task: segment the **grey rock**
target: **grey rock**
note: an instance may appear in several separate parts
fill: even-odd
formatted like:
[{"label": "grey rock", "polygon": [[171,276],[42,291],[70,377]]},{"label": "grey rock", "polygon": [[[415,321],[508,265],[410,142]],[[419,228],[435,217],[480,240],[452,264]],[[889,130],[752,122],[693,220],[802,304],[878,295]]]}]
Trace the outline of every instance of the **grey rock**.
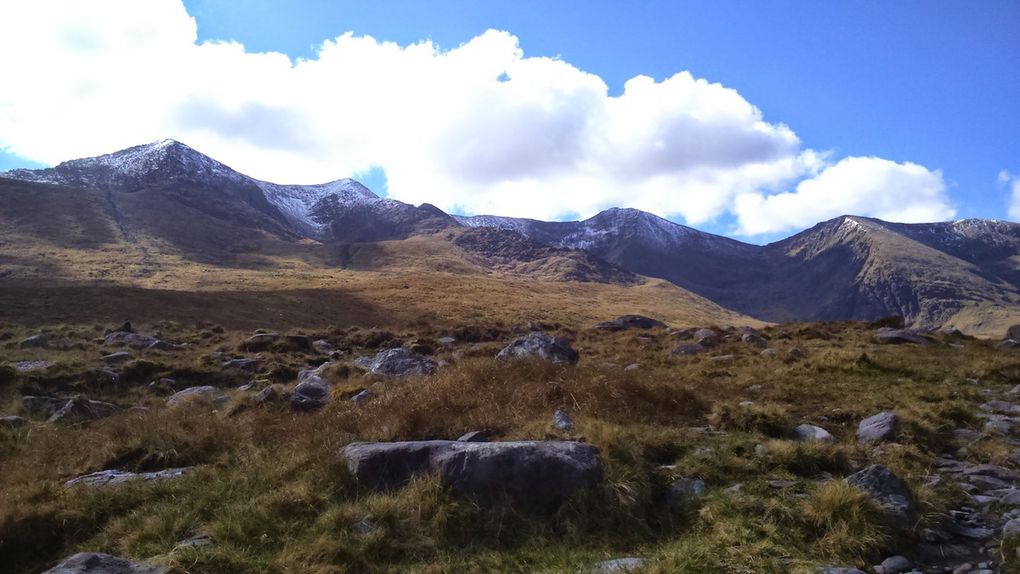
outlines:
[{"label": "grey rock", "polygon": [[292,390],[291,397],[291,406],[294,410],[303,411],[310,411],[319,409],[326,405],[329,399],[331,392],[331,387],[329,383],[317,375],[312,375],[307,377]]},{"label": "grey rock", "polygon": [[561,431],[566,432],[572,431],[574,426],[572,418],[564,411],[557,409],[554,414],[553,419],[553,423],[556,428]]},{"label": "grey rock", "polygon": [[456,344],[456,340],[454,337],[446,336],[438,339],[437,342],[440,345],[446,347],[452,346]]},{"label": "grey rock", "polygon": [[165,574],[170,571],[167,567],[152,565],[147,565],[107,554],[99,553],[77,553],[42,574]]},{"label": "grey rock", "polygon": [[1007,539],[1020,536],[1020,519],[1015,518],[1006,522],[1002,529],[1002,538]]},{"label": "grey rock", "polygon": [[166,341],[161,340],[157,340],[145,347],[147,350],[164,351],[173,351],[177,349],[177,345]]},{"label": "grey rock", "polygon": [[845,567],[825,566],[818,569],[818,574],[866,574],[866,573],[858,569],[850,567]]},{"label": "grey rock", "polygon": [[[913,570],[913,563],[904,556],[898,555],[887,558],[883,560],[880,566],[882,574],[899,574]],[[879,572],[878,568],[876,568],[876,572]]]},{"label": "grey rock", "polygon": [[916,344],[923,345],[929,343],[928,339],[918,332],[907,329],[903,329],[881,328],[875,337],[876,342],[880,344]]},{"label": "grey rock", "polygon": [[105,336],[105,344],[110,345],[123,345],[139,349],[147,348],[154,344],[159,342],[159,339],[151,336],[143,335],[131,332],[121,331],[116,331]]},{"label": "grey rock", "polygon": [[259,334],[256,334],[248,338],[241,346],[243,350],[250,352],[257,352],[269,349],[274,344],[280,339],[280,335],[277,333],[263,333]]},{"label": "grey rock", "polygon": [[82,397],[77,397],[69,400],[49,418],[48,422],[58,424],[73,424],[108,417],[112,415],[116,410],[116,406],[109,403],[98,401],[92,401]]},{"label": "grey rock", "polygon": [[994,400],[983,404],[979,408],[984,411],[995,414],[1012,415],[1010,416],[1020,415],[1020,405],[1000,400]]},{"label": "grey rock", "polygon": [[640,370],[640,364],[638,363],[633,363],[624,367],[624,371],[635,371]]},{"label": "grey rock", "polygon": [[42,360],[26,360],[22,361],[17,361],[12,363],[13,367],[19,372],[26,372],[45,369],[51,365],[50,361]]},{"label": "grey rock", "polygon": [[767,358],[773,359],[777,357],[779,353],[776,349],[772,348],[767,348],[760,353],[760,356]]},{"label": "grey rock", "polygon": [[374,489],[390,489],[403,487],[416,475],[437,474],[443,486],[456,496],[471,498],[484,503],[505,497],[516,507],[528,510],[544,511],[554,509],[577,491],[595,486],[602,479],[602,467],[597,448],[589,444],[565,441],[470,442],[444,441],[412,441],[389,443],[353,443],[343,448],[341,454],[350,472],[363,484]]},{"label": "grey rock", "polygon": [[533,332],[524,337],[518,338],[498,353],[496,358],[503,359],[539,359],[556,363],[576,363],[580,355],[575,351],[567,340],[559,337],[555,337],[543,332]]},{"label": "grey rock", "polygon": [[129,352],[125,351],[121,351],[106,355],[102,357],[103,362],[110,365],[123,363],[128,361],[132,359],[133,355]]},{"label": "grey rock", "polygon": [[890,525],[899,532],[907,532],[911,530],[917,520],[917,511],[910,492],[906,484],[890,470],[882,465],[873,465],[845,478],[846,482],[863,490],[882,508]]},{"label": "grey rock", "polygon": [[267,386],[256,393],[252,399],[253,404],[266,404],[275,402],[281,399],[281,395],[274,386]]},{"label": "grey rock", "polygon": [[894,440],[898,431],[898,417],[894,412],[888,411],[884,411],[863,420],[859,423],[857,434],[857,439],[861,442],[868,443]]},{"label": "grey rock", "polygon": [[611,559],[594,564],[591,568],[586,571],[589,574],[627,574],[640,572],[646,568],[648,562],[644,559],[635,557],[627,557],[625,558]]},{"label": "grey rock", "polygon": [[48,339],[45,335],[42,334],[29,337],[21,341],[18,347],[22,349],[33,348],[46,348],[48,345]]},{"label": "grey rock", "polygon": [[364,404],[368,402],[376,395],[370,391],[366,389],[354,395],[351,399],[352,402],[359,405]]},{"label": "grey rock", "polygon": [[294,334],[284,336],[284,342],[288,348],[297,351],[314,351],[314,343],[312,337],[306,335]]},{"label": "grey rock", "polygon": [[752,333],[745,333],[741,338],[744,343],[749,345],[760,349],[764,349],[768,347],[768,342],[764,338],[759,335]]},{"label": "grey rock", "polygon": [[821,441],[825,442],[834,440],[834,437],[826,430],[818,426],[807,424],[801,424],[794,429],[792,437],[794,441],[800,442]]},{"label": "grey rock", "polygon": [[22,396],[22,405],[24,410],[33,414],[49,417],[66,405],[69,399],[44,396]]},{"label": "grey rock", "polygon": [[298,374],[297,381],[302,382],[312,376],[319,377],[324,377],[325,371],[330,367],[332,363],[327,361],[314,368],[301,369]]},{"label": "grey rock", "polygon": [[702,497],[706,490],[706,486],[703,480],[692,478],[683,478],[672,482],[667,493],[666,503],[668,509],[675,512],[686,508]]},{"label": "grey rock", "polygon": [[995,531],[987,528],[977,527],[971,527],[963,526],[955,522],[949,522],[946,526],[947,531],[958,536],[978,541],[987,540],[991,538],[995,535]]},{"label": "grey rock", "polygon": [[996,346],[997,349],[1011,349],[1020,348],[1020,339],[1008,339],[998,343]]},{"label": "grey rock", "polygon": [[225,361],[221,366],[225,369],[235,369],[250,372],[255,372],[261,369],[263,362],[261,359],[255,358],[236,358]]},{"label": "grey rock", "polygon": [[0,416],[0,429],[14,429],[22,427],[28,424],[28,420],[18,416]]},{"label": "grey rock", "polygon": [[168,480],[181,477],[193,471],[195,467],[182,467],[150,472],[136,473],[118,470],[104,470],[80,476],[67,481],[64,486],[69,488],[77,486],[104,487],[114,486],[134,481],[153,482]]},{"label": "grey rock", "polygon": [[373,374],[396,377],[411,376],[422,376],[434,374],[437,369],[437,363],[431,359],[403,348],[395,348],[383,351],[372,357],[362,357],[355,361],[356,365],[366,369]]},{"label": "grey rock", "polygon": [[999,503],[1005,505],[1005,506],[1020,507],[1020,490],[1013,490],[1009,492],[1002,495],[999,499]]},{"label": "grey rock", "polygon": [[694,343],[681,343],[672,352],[672,354],[682,356],[696,356],[709,350],[708,348],[700,344]]},{"label": "grey rock", "polygon": [[319,339],[312,342],[312,349],[322,354],[328,355],[332,353],[336,350],[333,346],[329,341],[323,339]]},{"label": "grey rock", "polygon": [[801,349],[797,347],[791,347],[787,350],[786,357],[788,361],[795,361],[800,360],[806,358],[806,353]]},{"label": "grey rock", "polygon": [[170,396],[166,401],[166,407],[174,407],[185,402],[199,397],[211,400],[214,404],[223,400],[226,398],[218,388],[206,385],[207,386],[196,386],[187,388],[177,392]]},{"label": "grey rock", "polygon": [[471,431],[460,436],[457,440],[459,442],[488,442],[493,432],[486,430],[482,430],[480,431]]},{"label": "grey rock", "polygon": [[612,320],[600,323],[594,326],[595,329],[611,331],[617,331],[629,329],[638,329],[667,328],[666,324],[660,321],[641,315],[623,315]]},{"label": "grey rock", "polygon": [[964,468],[962,472],[965,476],[974,476],[978,475],[989,476],[1004,481],[1014,482],[1020,480],[1020,474],[1016,471],[997,465],[991,464],[978,464],[976,465],[970,465]]},{"label": "grey rock", "polygon": [[718,345],[720,341],[719,335],[713,330],[702,328],[695,331],[693,338],[696,343],[704,347],[712,347]]},{"label": "grey rock", "polygon": [[205,533],[201,533],[188,538],[180,542],[175,546],[175,550],[190,549],[196,550],[209,547],[214,545],[214,538],[209,534]]}]

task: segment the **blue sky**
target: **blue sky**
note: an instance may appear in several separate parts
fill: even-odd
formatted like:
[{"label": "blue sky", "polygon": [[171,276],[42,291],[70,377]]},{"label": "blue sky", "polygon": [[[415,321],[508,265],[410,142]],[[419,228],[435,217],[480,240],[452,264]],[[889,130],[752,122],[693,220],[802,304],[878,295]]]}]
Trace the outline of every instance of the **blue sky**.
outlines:
[{"label": "blue sky", "polygon": [[[748,208],[717,206],[691,211],[664,203],[654,212],[707,230],[762,242],[805,226],[808,217],[830,215],[815,208],[782,223],[753,222],[749,211],[778,212],[785,206],[795,210],[809,198],[825,203],[823,191],[797,188],[804,179],[833,183],[838,172],[821,179],[815,176],[849,158],[883,158],[893,170],[908,162],[925,168],[910,175],[871,169],[871,180],[847,163],[839,169],[863,187],[884,185],[893,197],[907,186],[921,185],[924,192],[902,192],[917,204],[909,213],[938,216],[1006,218],[1020,165],[1020,19],[1020,2],[989,2],[712,2],[472,1],[420,2],[379,0],[368,2],[250,0],[242,9],[224,0],[186,0],[183,5],[197,23],[198,42],[227,39],[242,44],[247,53],[281,52],[292,59],[317,60],[321,43],[349,31],[405,46],[430,39],[440,51],[452,50],[494,28],[514,35],[525,58],[552,57],[604,80],[610,98],[623,95],[626,81],[641,74],[662,83],[681,71],[733,90],[762,113],[762,120],[772,126],[787,125],[800,142],[795,154],[808,150],[826,156],[825,164],[806,167],[786,180],[769,179],[760,195],[742,203]],[[0,135],[0,169],[52,163],[33,154],[13,155],[19,148]],[[847,207],[865,208],[882,191],[846,203]],[[649,195],[667,187],[648,187],[642,208],[661,205]],[[461,197],[451,196],[444,208],[472,207]],[[827,193],[854,194],[854,185],[848,184]],[[726,191],[725,205],[747,190]],[[768,196],[785,192],[785,201],[770,202]],[[368,182],[380,187],[380,168]],[[923,202],[939,204],[926,212]],[[498,201],[478,205],[500,207]],[[942,178],[932,185],[933,172]],[[408,193],[404,200],[422,199]]]}]

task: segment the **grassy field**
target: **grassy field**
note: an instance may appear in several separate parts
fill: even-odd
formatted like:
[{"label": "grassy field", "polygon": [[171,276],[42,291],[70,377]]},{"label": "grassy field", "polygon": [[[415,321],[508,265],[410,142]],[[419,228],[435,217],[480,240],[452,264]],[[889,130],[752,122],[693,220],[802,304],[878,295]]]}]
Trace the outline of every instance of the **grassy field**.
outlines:
[{"label": "grassy field", "polygon": [[[0,366],[0,414],[19,414],[21,394],[80,393],[124,407],[110,418],[75,426],[56,426],[37,420],[23,429],[0,431],[0,562],[9,572],[37,572],[75,551],[101,551],[174,565],[183,572],[576,572],[600,560],[623,556],[646,557],[650,572],[811,572],[818,564],[869,565],[907,544],[920,528],[937,523],[962,495],[952,484],[927,485],[937,455],[948,450],[968,461],[1012,465],[1009,438],[983,432],[977,405],[1020,384],[1020,356],[984,341],[940,338],[929,346],[880,346],[873,343],[874,326],[850,323],[771,326],[762,331],[780,357],[766,358],[731,334],[720,346],[697,358],[670,355],[679,337],[660,329],[611,333],[587,328],[607,310],[635,304],[599,286],[588,309],[578,301],[545,317],[541,301],[556,295],[557,285],[540,285],[521,303],[509,298],[499,312],[485,309],[500,292],[479,281],[473,291],[452,281],[433,292],[416,290],[400,300],[400,279],[380,276],[375,286],[388,294],[358,308],[356,290],[342,289],[321,311],[288,291],[195,296],[167,290],[65,292],[24,313],[31,321],[0,326],[0,361],[48,360],[50,367],[21,374]],[[606,476],[599,487],[574,498],[552,515],[530,515],[506,506],[484,507],[451,497],[435,480],[422,479],[395,493],[368,493],[352,479],[337,454],[349,441],[451,438],[479,429],[492,430],[497,440],[563,438],[588,441],[600,449]],[[254,377],[260,385],[292,385],[298,369],[325,361],[324,357],[279,347],[263,352],[267,367],[255,377],[221,370],[222,353],[233,355],[256,326],[323,337],[341,352],[327,372],[335,390],[329,406],[318,413],[295,413],[283,406],[252,406],[250,392],[230,390]],[[150,304],[155,291],[181,313],[176,321],[136,319],[138,329],[182,345],[177,352],[146,351],[122,368],[120,383],[111,385],[90,374],[101,364],[103,329]],[[888,465],[911,486],[923,515],[921,522],[907,538],[893,536],[868,498],[838,479],[873,461]],[[434,357],[451,362],[432,377],[387,382],[358,370],[352,360],[387,346],[430,343],[448,334],[459,341]],[[573,366],[524,361],[509,364],[492,359],[523,319],[542,320],[575,343],[582,360]],[[99,489],[64,489],[63,480],[102,468],[141,471],[195,465],[196,472],[176,480]],[[875,452],[853,440],[858,421],[880,410],[895,410],[903,422],[900,440]],[[230,393],[230,404],[216,406],[198,401],[170,410],[163,405],[168,389],[147,384],[162,377],[174,378],[178,387],[210,383]],[[676,513],[663,502],[669,482],[680,477],[700,477],[708,486],[706,497]],[[435,320],[412,321],[416,311],[455,297],[457,307],[470,306],[473,294],[478,313],[463,321],[436,311]],[[816,424],[836,435],[833,443],[794,443],[788,433],[801,422]],[[675,327],[709,325],[647,302]],[[199,533],[211,534],[216,544],[202,549],[175,549],[178,542]],[[569,412],[576,424],[569,434],[553,428],[552,413],[559,408]],[[74,305],[96,305],[102,295],[116,300],[87,322]],[[18,340],[46,332],[50,349],[18,349]],[[981,438],[964,446],[953,444],[952,429],[974,428]],[[406,306],[410,310],[380,329],[370,320]],[[368,387],[378,396],[360,406],[348,398]],[[636,289],[661,290],[665,302],[675,291],[652,282]],[[265,312],[273,303],[293,311],[288,317]],[[803,360],[784,359],[792,346],[805,352]],[[263,319],[241,310],[262,304]]]}]

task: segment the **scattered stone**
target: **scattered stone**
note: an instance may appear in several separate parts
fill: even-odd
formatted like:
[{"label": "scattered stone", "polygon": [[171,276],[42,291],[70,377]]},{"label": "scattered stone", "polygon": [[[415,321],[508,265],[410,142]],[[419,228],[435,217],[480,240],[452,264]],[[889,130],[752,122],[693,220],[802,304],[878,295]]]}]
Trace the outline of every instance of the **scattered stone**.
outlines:
[{"label": "scattered stone", "polygon": [[764,338],[757,334],[751,333],[744,333],[741,338],[744,343],[749,345],[760,349],[764,349],[768,347],[768,342]]},{"label": "scattered stone", "polygon": [[314,350],[313,341],[312,337],[304,335],[286,335],[284,338],[284,342],[289,349],[300,351],[310,351]]},{"label": "scattered stone", "polygon": [[554,414],[553,421],[554,426],[559,430],[565,432],[569,432],[573,430],[573,422],[571,417],[565,412],[563,410],[557,409]]},{"label": "scattered stone", "polygon": [[205,548],[214,545],[214,538],[209,534],[205,533],[201,533],[184,540],[180,542],[175,546],[174,550],[192,549],[195,550]]},{"label": "scattered stone", "polygon": [[32,348],[46,348],[48,345],[48,339],[45,335],[41,334],[26,338],[19,343],[19,348],[23,349]]},{"label": "scattered stone", "polygon": [[1020,325],[1014,325],[1009,327],[1006,333],[1005,339],[1009,339],[1020,340]]},{"label": "scattered stone", "polygon": [[703,347],[712,347],[718,345],[720,341],[720,339],[717,333],[706,328],[696,330],[693,337],[695,342]]},{"label": "scattered stone", "polygon": [[979,408],[984,411],[991,413],[1009,415],[1013,416],[1020,415],[1020,405],[1000,400],[994,400],[983,404]]},{"label": "scattered stone", "polygon": [[881,465],[873,465],[845,478],[846,482],[867,492],[872,499],[882,507],[889,523],[894,529],[900,532],[907,532],[912,529],[917,519],[917,511],[908,488],[904,482],[885,466]]},{"label": "scattered stone", "polygon": [[447,347],[452,346],[456,344],[456,338],[447,336],[446,337],[442,337],[437,340],[437,343],[442,346]]},{"label": "scattered stone", "polygon": [[383,351],[372,357],[363,357],[356,360],[355,365],[366,369],[373,374],[396,377],[411,376],[424,376],[434,374],[437,369],[437,363],[422,355],[403,348],[395,348]]},{"label": "scattered stone", "polygon": [[280,339],[280,335],[277,333],[259,333],[248,338],[241,346],[241,350],[249,352],[258,352],[267,350]]},{"label": "scattered stone", "polygon": [[675,348],[671,353],[675,355],[686,356],[695,356],[708,351],[708,348],[700,344],[692,343],[682,343]]},{"label": "scattered stone", "polygon": [[461,436],[456,440],[459,442],[488,442],[493,433],[488,430],[483,430],[479,431],[471,431]]},{"label": "scattered stone", "polygon": [[626,557],[598,562],[586,571],[590,574],[625,574],[638,573],[646,567],[647,563],[645,559],[634,557]]},{"label": "scattered stone", "polygon": [[17,361],[12,364],[15,369],[20,372],[26,372],[45,369],[51,365],[50,361],[40,360],[26,360],[22,361]]},{"label": "scattered stone", "polygon": [[667,328],[666,324],[660,321],[641,315],[623,315],[612,320],[600,323],[594,326],[595,329],[611,331],[619,331],[629,329],[638,329]]},{"label": "scattered stone", "polygon": [[817,426],[809,424],[801,424],[794,429],[793,434],[793,440],[799,442],[824,441],[833,441],[834,437],[826,430]]},{"label": "scattered stone", "polygon": [[859,423],[857,435],[858,441],[866,443],[887,441],[894,440],[898,431],[898,417],[894,412],[888,411],[884,411],[863,420]]},{"label": "scattered stone", "polygon": [[255,372],[262,368],[263,362],[261,359],[255,358],[236,358],[224,362],[221,366],[225,369],[235,369],[250,372]]},{"label": "scattered stone", "polygon": [[1014,518],[1005,523],[1002,529],[1002,538],[1007,539],[1020,536],[1020,519]]},{"label": "scattered stone", "polygon": [[503,349],[497,355],[498,359],[539,359],[556,363],[576,363],[580,355],[575,351],[567,340],[559,337],[555,337],[543,332],[533,332],[524,337],[519,338]]},{"label": "scattered stone", "polygon": [[455,495],[488,502],[505,497],[514,505],[522,509],[543,511],[552,510],[577,491],[595,486],[602,479],[602,467],[597,448],[591,444],[563,441],[470,442],[446,441],[411,441],[388,443],[353,443],[343,448],[341,454],[351,472],[360,482],[373,489],[391,489],[405,486],[414,476],[430,473],[439,475],[440,483]]},{"label": "scattered stone", "polygon": [[821,567],[817,570],[819,574],[866,574],[866,573],[858,569],[850,567],[843,567],[827,566],[825,567]]},{"label": "scattered stone", "polygon": [[770,480],[766,482],[769,487],[777,489],[784,489],[793,487],[797,485],[797,481],[791,480]]},{"label": "scattered stone", "polygon": [[767,348],[760,353],[761,356],[766,358],[773,359],[777,357],[779,353],[776,349],[772,348]]},{"label": "scattered stone", "polygon": [[806,353],[798,347],[790,347],[787,352],[786,357],[788,361],[795,361],[800,360],[806,358]]},{"label": "scattered stone", "polygon": [[624,367],[624,371],[636,371],[640,369],[640,364],[636,363],[632,363]]},{"label": "scattered stone", "polygon": [[1011,349],[1020,348],[1020,339],[1008,339],[998,343],[995,348],[1002,349]]},{"label": "scattered stone", "polygon": [[212,401],[214,404],[222,402],[226,397],[216,387],[205,385],[207,386],[196,386],[187,388],[177,392],[170,396],[166,401],[166,407],[174,407],[187,401],[193,400],[197,397],[201,397]]},{"label": "scattered stone", "polygon": [[923,345],[929,343],[928,339],[921,334],[913,330],[905,329],[881,328],[875,337],[876,342],[880,344],[916,344]]},{"label": "scattered stone", "polygon": [[270,385],[257,392],[252,399],[253,403],[258,405],[276,402],[282,398],[281,393],[277,391],[276,387]]},{"label": "scattered stone", "polygon": [[143,335],[131,332],[121,331],[116,331],[105,336],[105,344],[110,345],[125,345],[134,348],[141,349],[148,348],[154,344],[159,343],[159,339],[151,336]]},{"label": "scattered stone", "polygon": [[42,574],[166,574],[171,571],[166,567],[147,565],[130,561],[126,559],[102,553],[77,553]]},{"label": "scattered stone", "polygon": [[174,479],[185,475],[193,471],[195,467],[182,467],[150,472],[136,473],[118,470],[104,470],[80,476],[67,481],[64,486],[69,488],[77,486],[100,487],[107,487],[135,481],[153,482]]},{"label": "scattered stone", "polygon": [[875,574],[901,574],[909,571],[913,569],[913,563],[904,556],[898,555],[887,558],[882,561],[881,565],[874,567]]},{"label": "scattered stone", "polygon": [[76,397],[69,400],[49,418],[48,422],[56,424],[73,424],[107,417],[112,415],[116,410],[116,406],[109,403],[97,401],[92,401],[82,397]]},{"label": "scattered stone", "polygon": [[22,427],[28,424],[28,420],[18,416],[0,416],[0,429],[14,429]]},{"label": "scattered stone", "polygon": [[315,375],[310,375],[297,385],[293,390],[291,394],[291,406],[294,410],[303,411],[310,411],[322,408],[328,402],[331,391],[331,385],[324,379]]},{"label": "scattered stone", "polygon": [[120,364],[129,361],[133,358],[132,354],[126,351],[121,351],[110,354],[103,356],[102,359],[104,363],[112,365],[115,364]]},{"label": "scattered stone", "polygon": [[353,396],[351,399],[352,402],[359,405],[366,403],[376,396],[371,391],[366,389],[361,391]]},{"label": "scattered stone", "polygon": [[685,508],[703,496],[706,490],[706,485],[702,479],[683,478],[672,482],[669,488],[666,500],[667,506],[671,511],[676,512]]},{"label": "scattered stone", "polygon": [[319,339],[312,342],[312,348],[317,352],[323,354],[328,355],[332,353],[336,350],[333,346],[329,341],[323,339]]}]

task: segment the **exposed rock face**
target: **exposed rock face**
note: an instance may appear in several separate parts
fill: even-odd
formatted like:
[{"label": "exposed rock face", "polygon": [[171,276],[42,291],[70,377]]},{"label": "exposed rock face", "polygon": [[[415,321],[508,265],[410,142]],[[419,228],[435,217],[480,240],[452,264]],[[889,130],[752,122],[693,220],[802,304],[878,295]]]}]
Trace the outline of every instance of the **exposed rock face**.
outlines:
[{"label": "exposed rock face", "polygon": [[421,441],[386,443],[352,443],[340,451],[350,471],[361,482],[373,489],[391,489],[403,486],[414,476],[429,473],[438,475],[442,484],[456,495],[488,503],[506,496],[514,506],[529,510],[544,511],[553,509],[579,490],[595,486],[602,479],[602,467],[597,448],[589,444],[564,441],[470,442],[446,441]]},{"label": "exposed rock face", "polygon": [[580,355],[575,351],[567,340],[541,332],[533,332],[524,337],[517,339],[498,353],[497,358],[504,359],[539,359],[559,363],[576,363]]},{"label": "exposed rock face", "polygon": [[865,443],[895,440],[898,430],[898,417],[894,412],[888,411],[884,411],[860,421],[857,436],[858,440]]},{"label": "exposed rock face", "polygon": [[171,571],[166,567],[145,565],[107,554],[97,553],[80,553],[72,556],[42,574],[166,574]]},{"label": "exposed rock face", "polygon": [[618,331],[628,329],[638,329],[667,328],[666,324],[660,321],[641,315],[623,315],[612,320],[596,324],[593,328],[610,331]]},{"label": "exposed rock face", "polygon": [[160,481],[174,479],[185,475],[194,470],[194,467],[182,467],[142,473],[136,473],[118,470],[104,470],[80,476],[67,481],[64,486],[69,488],[76,486],[101,487],[114,486],[133,481]]},{"label": "exposed rock face", "polygon": [[792,439],[799,442],[822,441],[830,441],[834,440],[833,436],[826,430],[818,426],[807,424],[801,424],[795,428],[792,434]]},{"label": "exposed rock face", "polygon": [[879,330],[875,337],[876,342],[883,344],[918,344],[923,345],[929,343],[929,340],[921,334],[913,330],[884,328]]},{"label": "exposed rock face", "polygon": [[406,376],[422,376],[434,374],[438,366],[436,362],[422,355],[403,348],[396,348],[383,351],[372,357],[362,357],[355,361],[356,364],[374,374],[399,377]]},{"label": "exposed rock face", "polygon": [[917,521],[917,511],[912,499],[911,493],[905,483],[884,465],[872,465],[846,478],[846,482],[863,490],[883,509],[888,522],[891,527],[900,532],[909,532]]}]

